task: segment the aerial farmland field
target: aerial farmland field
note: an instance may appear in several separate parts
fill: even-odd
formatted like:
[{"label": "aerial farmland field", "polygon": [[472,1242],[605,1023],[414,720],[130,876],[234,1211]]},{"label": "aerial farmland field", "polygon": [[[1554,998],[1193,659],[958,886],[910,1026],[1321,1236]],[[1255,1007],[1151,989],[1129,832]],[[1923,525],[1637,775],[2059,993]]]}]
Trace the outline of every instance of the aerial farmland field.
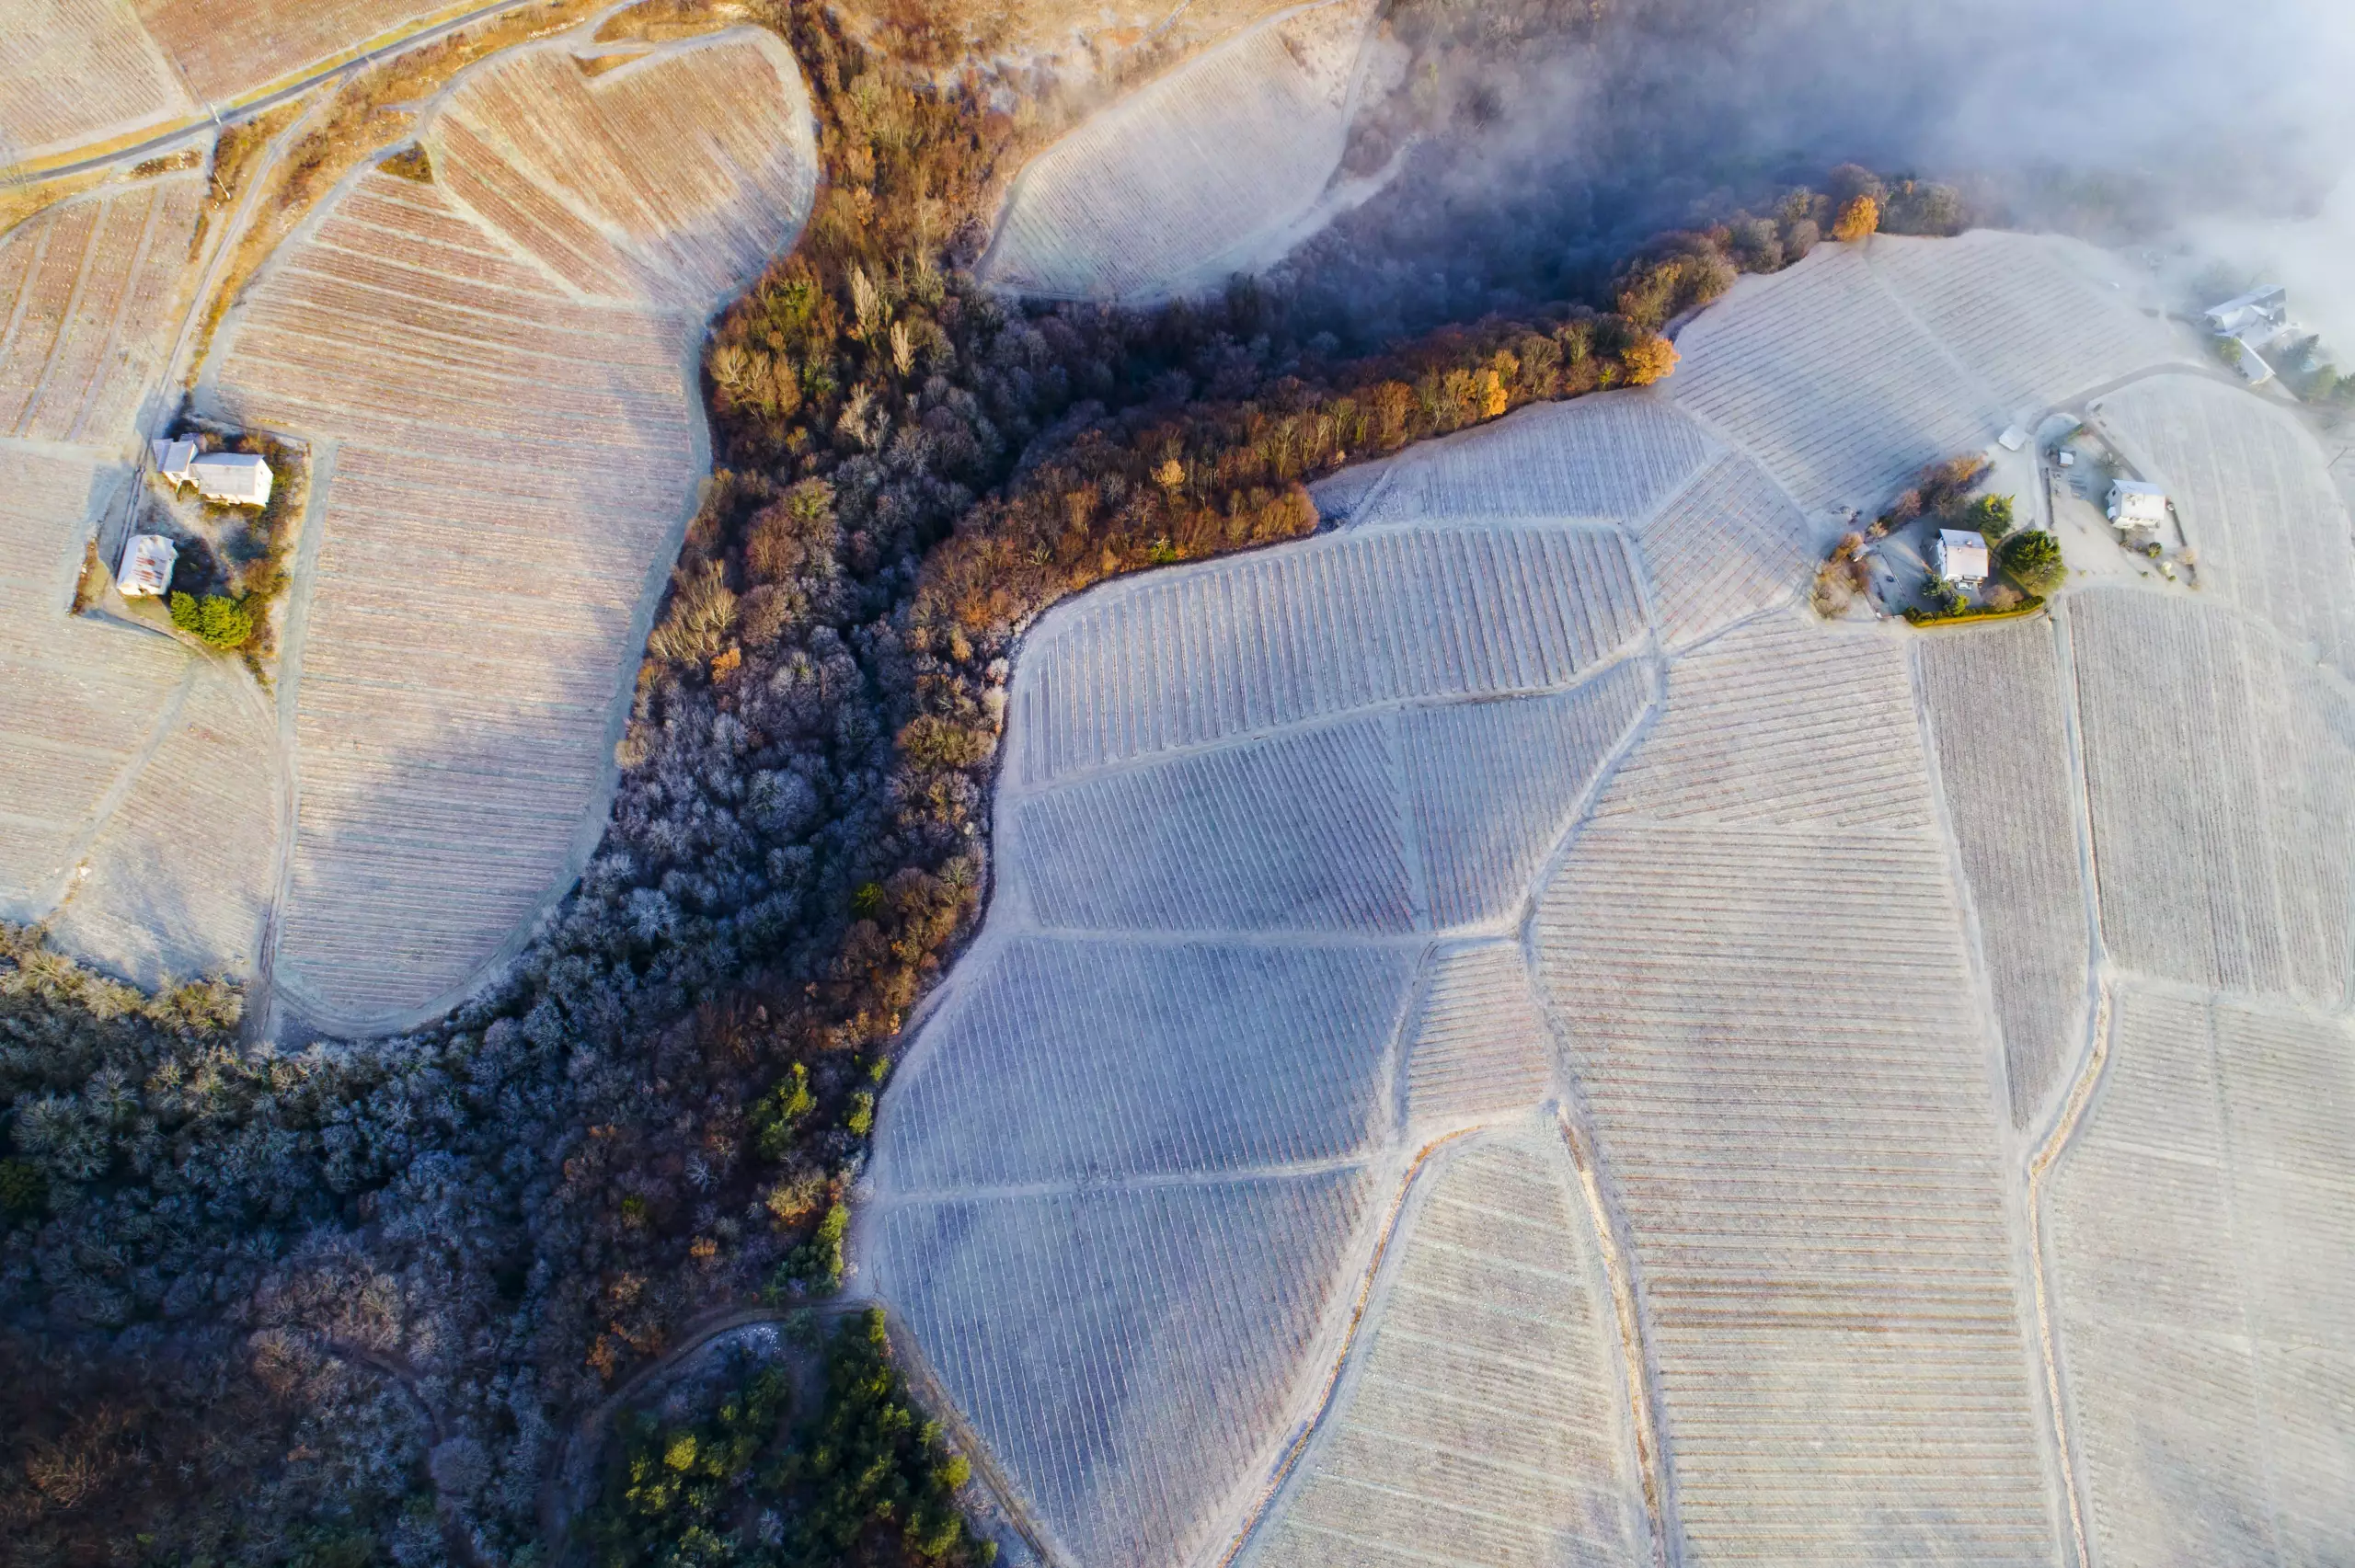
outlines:
[{"label": "aerial farmland field", "polygon": [[458,78],[426,125],[431,184],[371,170],[354,178],[271,264],[229,322],[199,390],[200,405],[227,419],[302,433],[323,452],[316,554],[294,707],[295,832],[272,979],[290,1005],[317,1024],[364,1031],[432,1015],[463,993],[567,887],[601,830],[624,693],[705,460],[691,362],[706,315],[794,232],[808,209],[813,168],[808,104],[796,67],[772,36],[741,29],[668,47],[590,79],[560,50],[511,52]]},{"label": "aerial farmland field", "polygon": [[[2113,1326],[2070,1276],[2074,1250],[2154,1244],[2087,1215],[2122,1043],[2085,1116],[2096,1001],[2112,972],[2222,991],[2230,1006],[2336,1008],[2345,994],[2349,804],[2336,679],[2293,644],[2313,614],[2281,608],[2273,556],[2200,601],[2134,587],[2070,588],[2051,616],[1916,636],[1886,624],[1826,626],[1799,603],[1845,507],[1881,507],[1924,462],[1990,446],[2009,421],[2094,394],[2131,450],[2142,399],[2205,409],[2168,459],[2197,486],[2214,448],[2290,484],[2304,462],[2284,419],[2217,381],[2188,381],[2182,343],[2082,246],[1987,234],[1827,251],[1700,315],[1667,387],[1527,412],[1323,486],[1343,524],[1315,541],[1109,586],[1051,612],[1027,638],[1012,681],[994,908],[881,1108],[872,1202],[855,1250],[1052,1561],[1142,1562],[1683,1562],[2063,1563],[2089,1506],[2097,1562],[2154,1561],[2132,1356],[2188,1367],[2188,1340]],[[985,1308],[978,1258],[993,1246],[1069,1280],[1143,1278],[1197,1323],[1249,1323],[1215,1399],[1217,1440],[1140,1491],[1082,1485],[1184,1448],[1137,1310],[1095,1317]],[[1282,1225],[1330,1225],[1281,1286],[1220,1279],[1074,1217],[1080,1198],[1215,1190],[1232,1204],[1343,1173]],[[2172,1413],[2169,1443],[2215,1444],[2225,1509],[2306,1488],[2246,1540],[2343,1541],[2324,1481],[2348,1461],[2341,1428],[2296,1401],[2283,1438]],[[2247,1035],[2249,1118],[2302,1114],[2280,1033]],[[2268,1236],[2318,1243],[2338,1199],[2321,1173],[2270,1203]],[[2326,1403],[2338,1354],[2287,1328],[2270,1359]],[[1558,1389],[1578,1436],[1504,1410],[1522,1386]],[[2316,495],[2293,510],[2309,555],[2347,521]],[[1511,1376],[1482,1362],[1484,1310],[1514,1324]],[[1019,1377],[1042,1364],[1119,1368],[1112,1379]],[[2249,506],[2234,537],[2276,538],[2278,509]],[[2048,1138],[2064,1152],[2040,1200],[2029,1168]],[[1199,1368],[1200,1333],[1170,1325],[1161,1339]],[[1101,1429],[1099,1448],[1055,1452],[1053,1434]],[[1568,1142],[1533,1133],[1551,1105]]]},{"label": "aerial farmland field", "polygon": [[[1544,3],[1014,0],[26,0],[0,22],[0,1568],[2245,1568],[2355,1565],[2355,395],[2275,289],[2213,312],[2204,254],[1974,228],[2003,192],[1842,166],[1709,190],[1652,119],[1713,69],[1644,70],[1664,8]],[[2117,189],[2064,160],[2043,193],[2096,233]],[[2108,528],[2112,479],[2149,480],[2166,504]],[[221,486],[268,452],[270,503]],[[1721,6],[1729,51],[1771,6]]]},{"label": "aerial farmland field", "polygon": [[1211,282],[1280,257],[1323,196],[1344,151],[1362,39],[1374,12],[1368,0],[1322,0],[1277,16],[1212,49],[1086,120],[1028,166],[1009,194],[981,276],[1010,292],[1049,298],[1150,300]]}]

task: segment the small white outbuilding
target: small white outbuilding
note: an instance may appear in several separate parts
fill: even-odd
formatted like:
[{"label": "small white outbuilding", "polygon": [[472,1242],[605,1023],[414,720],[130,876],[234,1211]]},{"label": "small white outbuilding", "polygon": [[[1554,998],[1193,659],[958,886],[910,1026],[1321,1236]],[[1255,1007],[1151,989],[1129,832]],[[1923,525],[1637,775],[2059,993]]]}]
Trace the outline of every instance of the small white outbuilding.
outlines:
[{"label": "small white outbuilding", "polygon": [[2167,498],[2162,486],[2140,481],[2121,479],[2113,482],[2108,501],[2107,514],[2113,524],[2122,529],[2164,527],[2167,520]]},{"label": "small white outbuilding", "polygon": [[171,540],[159,534],[134,535],[126,545],[117,578],[118,589],[126,598],[162,597],[167,593],[177,559],[177,547]]},{"label": "small white outbuilding", "polygon": [[1942,578],[1966,588],[1975,587],[1984,582],[1989,575],[1989,550],[1984,537],[1978,532],[1941,529],[1932,552],[1932,566]]},{"label": "small white outbuilding", "polygon": [[267,506],[274,477],[266,461],[258,455],[221,452],[196,457],[189,465],[187,474],[205,499],[228,504],[257,507]]}]

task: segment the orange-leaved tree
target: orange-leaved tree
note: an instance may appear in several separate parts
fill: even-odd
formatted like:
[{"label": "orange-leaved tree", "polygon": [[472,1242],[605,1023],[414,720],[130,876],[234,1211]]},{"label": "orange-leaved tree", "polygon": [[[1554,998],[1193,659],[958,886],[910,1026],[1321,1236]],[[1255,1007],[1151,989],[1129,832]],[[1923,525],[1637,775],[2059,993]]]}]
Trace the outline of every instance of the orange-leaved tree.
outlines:
[{"label": "orange-leaved tree", "polygon": [[1842,208],[1834,226],[1834,237],[1841,242],[1855,242],[1867,238],[1878,231],[1880,219],[1879,204],[1871,194],[1857,194]]},{"label": "orange-leaved tree", "polygon": [[1652,384],[1672,373],[1679,361],[1677,350],[1669,339],[1656,334],[1648,335],[1627,347],[1622,354],[1626,383],[1637,386]]}]

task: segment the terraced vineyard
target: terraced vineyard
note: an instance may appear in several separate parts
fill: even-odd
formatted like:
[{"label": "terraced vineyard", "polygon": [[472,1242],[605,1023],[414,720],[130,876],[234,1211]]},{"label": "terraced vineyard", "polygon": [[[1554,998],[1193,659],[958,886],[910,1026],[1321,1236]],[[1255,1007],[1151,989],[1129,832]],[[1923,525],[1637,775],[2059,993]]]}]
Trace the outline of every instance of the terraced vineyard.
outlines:
[{"label": "terraced vineyard", "polygon": [[1683,364],[1671,383],[1679,406],[1703,418],[1764,466],[1809,516],[1842,506],[1876,507],[1923,464],[1990,442],[2005,422],[1991,398],[1901,307],[1855,246],[1824,246],[1798,266],[1772,277],[1745,279],[1724,302],[1693,323],[1678,340]]},{"label": "terraced vineyard", "polygon": [[2355,1551],[2355,1439],[2348,1421],[2355,1379],[2355,1256],[2344,1243],[2355,1219],[2346,1151],[2355,1141],[2355,1045],[2339,1020],[2129,987],[2117,1005],[2108,1063],[2086,1119],[2055,1173],[2050,1233],[2067,1402],[2082,1456],[2095,1560],[2121,1568],[2188,1561],[2232,1565],[2338,1562]]},{"label": "terraced vineyard", "polygon": [[2082,243],[2051,236],[1980,231],[1951,240],[1881,236],[1867,251],[1873,270],[1904,306],[1994,395],[1997,408],[2008,415],[2039,411],[2135,372],[2167,362],[2196,362],[2187,345],[2161,320],[2158,308],[2137,309],[2143,287],[2118,259]]},{"label": "terraced vineyard", "polygon": [[1557,1130],[1525,1127],[1461,1141],[1436,1153],[1419,1176],[1340,1384],[1287,1490],[1272,1506],[1240,1561],[1253,1568],[1304,1568],[1338,1562],[1384,1568],[1431,1562],[1515,1568],[1651,1562],[1613,1304],[1573,1169]]},{"label": "terraced vineyard", "polygon": [[268,918],[275,895],[281,805],[276,715],[243,670],[222,661],[192,663],[142,767],[86,851],[88,872],[52,923],[57,938],[71,950],[105,956],[110,966],[144,985],[208,975],[250,976],[259,962]]},{"label": "terraced vineyard", "polygon": [[207,101],[224,104],[324,62],[344,56],[417,22],[477,8],[463,0],[131,0],[131,7],[195,93]]},{"label": "terraced vineyard", "polygon": [[1625,392],[1560,404],[1533,406],[1476,430],[1411,449],[1387,464],[1380,487],[1352,521],[1364,525],[1437,519],[1455,525],[1476,521],[1579,520],[1627,522],[1646,517],[1718,450],[1714,442],[1664,398],[1648,393]]},{"label": "terraced vineyard", "polygon": [[2355,753],[2346,697],[2262,629],[2222,610],[2105,589],[2068,601],[2104,937],[2114,958],[2128,968],[2205,987],[2280,994],[2331,1008],[2345,996],[2355,807],[2346,787]]},{"label": "terraced vineyard", "polygon": [[1036,297],[1140,301],[1209,283],[1276,258],[1315,209],[1344,153],[1361,40],[1375,9],[1369,0],[1323,0],[1271,18],[1205,53],[1089,119],[1025,167],[1009,194],[980,275],[998,287]]},{"label": "terraced vineyard", "polygon": [[[1525,1112],[1555,1093],[1544,1021],[1511,943],[1541,864],[1652,697],[1649,667],[1625,655],[1644,629],[1641,596],[1625,543],[1594,526],[1500,522],[1447,527],[1395,522],[1107,588],[1052,612],[1033,634],[1016,683],[1012,764],[1000,790],[1001,888],[982,939],[896,1081],[877,1136],[874,1207],[860,1243],[936,1374],[1010,1481],[1016,1506],[1078,1562],[1161,1563],[1213,1550],[1279,1462],[1291,1413],[1317,1396],[1339,1318],[1406,1160],[1405,1124],[1460,1126]],[[1159,1215],[1182,1198],[1201,1225],[1258,1224],[1258,1205],[1312,1203],[1333,1232],[1215,1260],[1161,1241]],[[1018,1326],[989,1310],[992,1249],[1021,1254],[1040,1282]],[[1117,1308],[1086,1304],[1072,1279],[1119,1278]],[[1026,1373],[1048,1363],[1111,1368],[1082,1385]],[[1436,933],[1491,933],[1489,943],[1434,947]]]},{"label": "terraced vineyard", "polygon": [[1541,982],[1568,1030],[1570,1056],[1634,1240],[1686,1551],[1694,1561],[2051,1562],[2058,1502],[2041,1443],[1998,1151],[1996,1067],[1971,1009],[1968,954],[1899,650],[1883,637],[1771,623],[1729,635],[1671,668],[1661,721],[1611,785],[1545,896],[1535,928]]},{"label": "terraced vineyard", "polygon": [[[2125,1338],[2081,1353],[2031,1267],[2031,1158],[2080,1083],[2102,966],[2338,1005],[2346,990],[2349,725],[2330,676],[2236,608],[2145,589],[2071,587],[2049,618],[1938,633],[1825,624],[1795,606],[1846,507],[1881,507],[1923,463],[1977,448],[2039,406],[2171,367],[2183,348],[2074,245],[1991,235],[1835,248],[1737,292],[1688,326],[1671,387],[1533,410],[1321,484],[1334,532],[1258,555],[1116,583],[1056,610],[1029,634],[1014,677],[990,921],[885,1099],[860,1257],[1058,1563],[1591,1562],[2061,1564],[2101,1467],[2156,1462],[2074,1386],[2074,1358],[2093,1354],[2100,1400],[2146,1401]],[[1219,1200],[1221,1217],[1318,1181],[1331,1232],[1277,1228],[1301,1256],[1216,1285],[1153,1221],[1115,1239],[1074,1206]],[[2305,457],[2262,410],[2208,413],[2182,440],[2231,448],[2234,486],[2295,480]],[[2236,1426],[2151,1413],[2183,1496],[2239,1486]],[[2329,1560],[2331,1435],[2309,1414],[2294,1447],[2307,1533],[2280,1561]],[[2249,1119],[2292,1116],[2317,1069],[2254,1044]],[[2313,1244],[2341,1198],[2318,1186],[2269,1199]],[[2350,1386],[2337,1364],[2285,1333],[2275,1356],[2325,1391]],[[985,1253],[1021,1257],[1024,1283],[993,1311]],[[1371,1276],[1390,1193],[1434,1149]],[[2152,1375],[2181,1409],[2197,1392],[2159,1346]],[[1208,1333],[1235,1333],[1228,1381],[1203,1369]],[[2321,508],[2287,507],[2310,552],[2326,549]],[[1531,1116],[1557,1106],[1582,1166]],[[1190,1390],[1154,1380],[1166,1346]],[[2252,538],[2283,528],[2244,506]]]},{"label": "terraced vineyard", "polygon": [[[622,697],[705,457],[690,354],[729,267],[741,277],[789,238],[808,210],[813,160],[807,95],[774,37],[741,29],[663,50],[590,81],[551,50],[505,53],[460,79],[424,132],[438,177],[429,185],[371,171],[348,188],[272,265],[232,319],[199,391],[202,406],[233,421],[297,431],[332,451],[297,690],[295,837],[273,979],[315,1024],[366,1033],[431,1015],[462,994],[567,885],[600,830]],[[614,193],[628,177],[663,188],[662,203],[620,211]],[[546,145],[580,155],[573,184],[537,173]],[[615,266],[584,270],[577,233],[595,235]],[[496,190],[507,203],[470,209],[461,195]]]},{"label": "terraced vineyard", "polygon": [[2006,1075],[2014,1123],[2028,1127],[2078,1054],[2088,1008],[2089,934],[2080,857],[2079,790],[2071,776],[2059,650],[2051,625],[2031,621],[1924,641],[1917,657],[1923,696],[1934,735],[1940,782],[1960,853],[2005,1051]]},{"label": "terraced vineyard", "polygon": [[258,965],[276,864],[276,731],[264,697],[242,667],[204,658],[152,631],[71,614],[87,544],[104,517],[121,515],[137,477],[129,463],[162,366],[187,264],[203,176],[195,172],[109,186],[47,209],[0,239],[0,772],[11,785],[0,816],[0,913],[18,921],[43,920],[64,948],[146,984],[211,973],[249,976]]},{"label": "terraced vineyard", "polygon": [[192,171],[155,180],[113,186],[46,209],[0,239],[0,436],[113,448],[128,437],[141,398],[158,372],[173,323],[168,308],[186,261],[204,177]]}]

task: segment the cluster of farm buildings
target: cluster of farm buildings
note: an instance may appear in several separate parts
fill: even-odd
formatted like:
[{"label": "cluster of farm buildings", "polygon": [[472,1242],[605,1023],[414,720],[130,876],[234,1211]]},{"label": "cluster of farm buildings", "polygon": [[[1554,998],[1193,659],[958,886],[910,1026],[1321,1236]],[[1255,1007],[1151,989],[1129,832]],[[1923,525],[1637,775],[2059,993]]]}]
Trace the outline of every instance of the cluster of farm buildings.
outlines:
[{"label": "cluster of farm buildings", "polygon": [[[201,451],[196,440],[180,438],[151,441],[150,448],[157,476],[175,491],[191,485],[204,500],[222,505],[258,508],[268,505],[275,477],[266,459],[257,454]],[[172,539],[161,534],[134,532],[126,542],[116,578],[116,588],[126,598],[167,596],[179,551]]]}]

